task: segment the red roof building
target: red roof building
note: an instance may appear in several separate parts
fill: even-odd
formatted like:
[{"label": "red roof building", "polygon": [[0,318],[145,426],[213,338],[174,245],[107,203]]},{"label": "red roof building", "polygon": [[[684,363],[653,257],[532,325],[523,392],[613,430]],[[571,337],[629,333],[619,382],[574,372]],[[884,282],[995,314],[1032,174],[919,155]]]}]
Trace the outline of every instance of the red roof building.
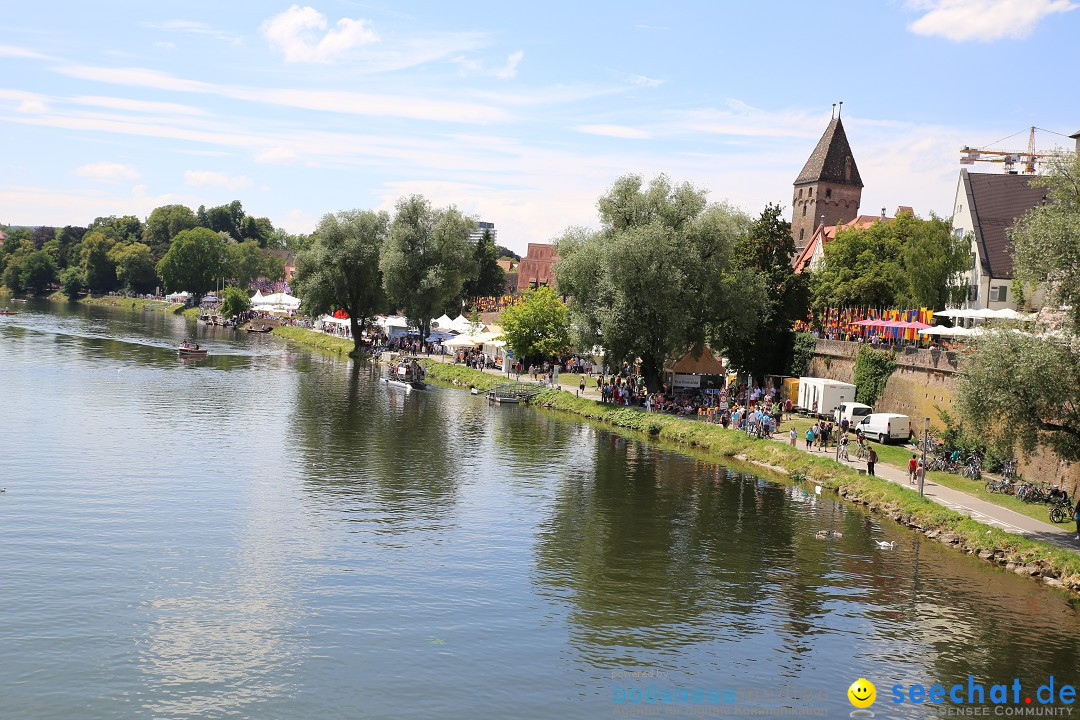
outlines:
[{"label": "red roof building", "polygon": [[543,286],[555,287],[554,265],[558,260],[558,256],[553,245],[545,243],[529,243],[527,255],[521,259],[517,269],[517,291],[523,291]]}]

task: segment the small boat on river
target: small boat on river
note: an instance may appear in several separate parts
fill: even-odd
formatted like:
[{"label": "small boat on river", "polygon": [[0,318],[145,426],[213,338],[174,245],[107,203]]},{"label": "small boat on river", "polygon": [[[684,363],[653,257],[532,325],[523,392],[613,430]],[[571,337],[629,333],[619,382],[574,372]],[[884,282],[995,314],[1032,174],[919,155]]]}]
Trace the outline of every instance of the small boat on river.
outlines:
[{"label": "small boat on river", "polygon": [[208,351],[206,348],[202,348],[198,343],[191,343],[187,340],[184,340],[177,349],[178,355],[181,357],[204,357],[208,355]]},{"label": "small boat on river", "polygon": [[18,311],[14,311],[6,309],[2,309],[4,310],[0,310],[0,316],[13,316],[19,314]]},{"label": "small boat on river", "polygon": [[246,327],[246,331],[250,333],[268,333],[272,331],[273,327],[265,324],[259,325],[250,324]]},{"label": "small boat on river", "polygon": [[425,390],[429,387],[425,382],[426,372],[418,360],[414,357],[402,357],[390,363],[386,375],[381,380],[387,384],[418,390]]}]

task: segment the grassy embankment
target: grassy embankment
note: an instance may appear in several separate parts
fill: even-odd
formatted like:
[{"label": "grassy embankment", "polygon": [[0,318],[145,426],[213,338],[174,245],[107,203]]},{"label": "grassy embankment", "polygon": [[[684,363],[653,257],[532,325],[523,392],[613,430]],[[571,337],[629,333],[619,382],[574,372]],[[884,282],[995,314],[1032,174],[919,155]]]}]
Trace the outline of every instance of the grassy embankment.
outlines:
[{"label": "grassy embankment", "polygon": [[354,344],[352,339],[333,336],[328,334],[304,328],[289,326],[280,326],[273,329],[271,334],[300,344],[326,352],[347,355],[353,351]]},{"label": "grassy embankment", "polygon": [[[554,389],[542,391],[533,403],[546,408],[570,413],[615,427],[641,432],[665,441],[700,449],[715,457],[741,459],[788,474],[795,480],[811,480],[853,502],[867,506],[874,513],[886,516],[941,542],[1023,575],[1040,576],[1050,585],[1065,588],[1080,596],[1080,555],[983,524],[919,496],[916,492],[881,479],[858,474],[855,470],[824,455],[815,456],[779,443],[748,439],[746,434],[691,420],[599,403]],[[429,367],[429,377],[458,385],[483,387],[485,383],[498,382],[498,378],[462,366],[435,364]]]},{"label": "grassy embankment", "polygon": [[[77,302],[90,305],[113,307],[136,310],[140,309],[167,312],[179,312],[184,306],[180,304],[169,303],[162,300],[157,300],[109,295],[96,296],[88,295],[79,298]],[[57,291],[47,297],[51,300],[65,302],[70,300],[61,292]]]}]

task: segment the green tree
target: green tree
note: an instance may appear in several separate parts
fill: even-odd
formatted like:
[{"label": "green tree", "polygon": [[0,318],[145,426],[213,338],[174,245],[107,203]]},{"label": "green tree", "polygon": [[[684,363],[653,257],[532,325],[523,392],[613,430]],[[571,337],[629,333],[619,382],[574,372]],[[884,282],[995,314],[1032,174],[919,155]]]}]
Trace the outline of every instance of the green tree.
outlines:
[{"label": "green tree", "polygon": [[6,259],[2,275],[3,284],[11,293],[20,293],[23,291],[22,280],[22,265],[24,256],[13,255],[9,255]]},{"label": "green tree", "polygon": [[52,257],[45,251],[39,250],[29,254],[22,259],[20,274],[20,281],[23,291],[33,294],[43,294],[57,279],[57,267]]},{"label": "green tree", "polygon": [[206,228],[199,227],[180,232],[173,240],[169,249],[155,267],[167,292],[186,291],[193,293],[196,305],[200,302],[203,294],[214,288],[227,271],[227,260],[226,243],[220,234]]},{"label": "green tree", "polygon": [[1047,202],[1040,204],[1019,219],[1010,233],[1014,248],[1015,286],[1027,294],[1039,286],[1046,292],[1048,304],[1067,308],[1075,330],[1080,328],[1080,153],[1055,156],[1044,165],[1044,175],[1033,180],[1031,184],[1047,188]]},{"label": "green tree", "polygon": [[438,316],[452,299],[460,296],[464,283],[472,268],[473,256],[467,237],[475,224],[454,208],[436,209],[422,196],[415,195],[399,201],[379,262],[387,295],[393,304],[404,311],[407,316],[420,330],[422,337],[427,338],[431,319]]},{"label": "green tree", "polygon": [[223,292],[222,302],[220,311],[222,315],[229,318],[234,317],[250,309],[251,305],[249,297],[245,291],[238,287],[229,284]]},{"label": "green tree", "polygon": [[500,296],[504,294],[505,286],[505,274],[503,270],[498,264],[498,252],[492,237],[490,229],[485,229],[477,243],[474,253],[474,275],[465,282],[463,294],[465,298]]},{"label": "green tree", "polygon": [[79,264],[81,256],[79,247],[78,247],[87,231],[85,227],[65,226],[58,231],[55,239],[59,246],[57,258],[60,267],[66,267]]},{"label": "green tree", "polygon": [[740,341],[728,345],[727,354],[734,368],[760,374],[779,374],[789,365],[794,343],[793,322],[805,318],[809,299],[808,275],[795,273],[790,260],[794,252],[790,223],[782,218],[782,206],[770,203],[750,225],[746,234],[738,239],[735,246],[735,263],[754,268],[765,276],[766,304],[759,322],[768,332],[754,332]]},{"label": "green tree", "polygon": [[315,240],[311,247],[298,255],[294,282],[306,312],[312,315],[343,310],[348,313],[354,342],[353,355],[361,353],[361,335],[369,320],[381,307],[384,299],[380,269],[380,252],[389,235],[389,216],[383,212],[352,210],[324,216],[314,234]]},{"label": "green tree", "polygon": [[227,246],[229,268],[228,273],[240,287],[247,288],[262,274],[264,266],[263,252],[256,241],[248,240],[241,243],[233,244]]},{"label": "green tree", "polygon": [[226,233],[236,241],[240,242],[244,240],[244,231],[246,215],[239,200],[235,200],[227,205],[218,206],[207,209],[201,206],[197,215],[200,226],[208,228],[216,232]]},{"label": "green tree", "polygon": [[622,176],[598,203],[602,228],[597,232],[570,230],[556,243],[560,260],[556,267],[558,290],[570,297],[571,322],[581,347],[603,346],[608,359],[617,363],[640,358],[647,387],[658,390],[666,361],[708,342],[717,349],[731,347],[760,329],[759,319],[767,303],[765,275],[758,270],[736,260],[736,247],[748,232],[749,220],[745,215],[725,205],[708,205],[705,192],[685,183],[673,187],[665,176],[656,177],[646,188],[640,175]]},{"label": "green tree", "polygon": [[551,287],[541,287],[528,292],[521,303],[506,309],[501,317],[506,342],[515,355],[525,364],[547,357],[560,355],[570,347],[570,330],[568,308]]},{"label": "green tree", "polygon": [[166,253],[172,240],[179,232],[196,227],[198,223],[195,213],[185,205],[179,204],[159,206],[152,211],[146,221],[144,231],[144,237],[146,244],[151,248],[154,258],[159,259]]},{"label": "green tree", "polygon": [[59,281],[61,290],[69,300],[76,300],[84,285],[84,279],[81,270],[76,266],[69,266],[59,274]]},{"label": "green tree", "polygon": [[118,217],[114,216],[96,218],[88,227],[88,231],[98,231],[114,242],[132,243],[142,241],[143,231],[143,223],[135,216],[130,215]]},{"label": "green tree", "polygon": [[273,252],[265,252],[262,259],[259,276],[271,281],[278,281],[284,279],[285,275],[285,260],[280,256]]},{"label": "green tree", "polygon": [[879,222],[867,228],[850,228],[839,232],[834,240],[826,245],[823,265],[813,273],[813,306],[942,307],[951,299],[959,299],[963,292],[960,273],[969,267],[970,238],[955,237],[948,221],[934,216],[927,221],[904,213],[886,222]]},{"label": "green tree", "polygon": [[117,243],[109,252],[109,259],[115,264],[117,280],[130,291],[138,293],[145,293],[153,291],[157,284],[158,279],[155,269],[155,264],[151,248],[147,245],[142,243],[121,244]]},{"label": "green tree", "polygon": [[118,285],[118,280],[115,263],[109,251],[118,243],[113,237],[107,235],[103,230],[95,229],[87,232],[81,243],[81,258],[80,267],[85,282],[90,292],[104,293],[114,290]]},{"label": "green tree", "polygon": [[1022,448],[1026,453],[1045,446],[1067,461],[1080,460],[1080,358],[1076,351],[1080,326],[1080,156],[1059,156],[1045,166],[1045,175],[1032,181],[1048,188],[1048,202],[1038,205],[1018,220],[1011,233],[1014,250],[1015,279],[1029,290],[1036,285],[1043,287],[1051,304],[1063,307],[1064,324],[1054,336],[1007,329],[1000,329],[979,337],[962,370],[955,404],[965,427],[977,432],[992,445]]}]

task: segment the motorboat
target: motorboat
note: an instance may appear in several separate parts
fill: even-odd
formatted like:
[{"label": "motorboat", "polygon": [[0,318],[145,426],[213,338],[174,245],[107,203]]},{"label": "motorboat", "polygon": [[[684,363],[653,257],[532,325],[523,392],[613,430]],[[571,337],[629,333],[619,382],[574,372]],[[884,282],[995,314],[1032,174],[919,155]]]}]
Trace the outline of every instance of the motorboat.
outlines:
[{"label": "motorboat", "polygon": [[390,363],[387,373],[381,380],[389,385],[405,387],[409,389],[425,390],[429,387],[425,382],[426,372],[418,360],[414,357],[402,357]]},{"label": "motorboat", "polygon": [[204,357],[208,355],[208,351],[206,348],[202,348],[198,343],[191,343],[185,339],[177,349],[177,352],[180,357]]}]

